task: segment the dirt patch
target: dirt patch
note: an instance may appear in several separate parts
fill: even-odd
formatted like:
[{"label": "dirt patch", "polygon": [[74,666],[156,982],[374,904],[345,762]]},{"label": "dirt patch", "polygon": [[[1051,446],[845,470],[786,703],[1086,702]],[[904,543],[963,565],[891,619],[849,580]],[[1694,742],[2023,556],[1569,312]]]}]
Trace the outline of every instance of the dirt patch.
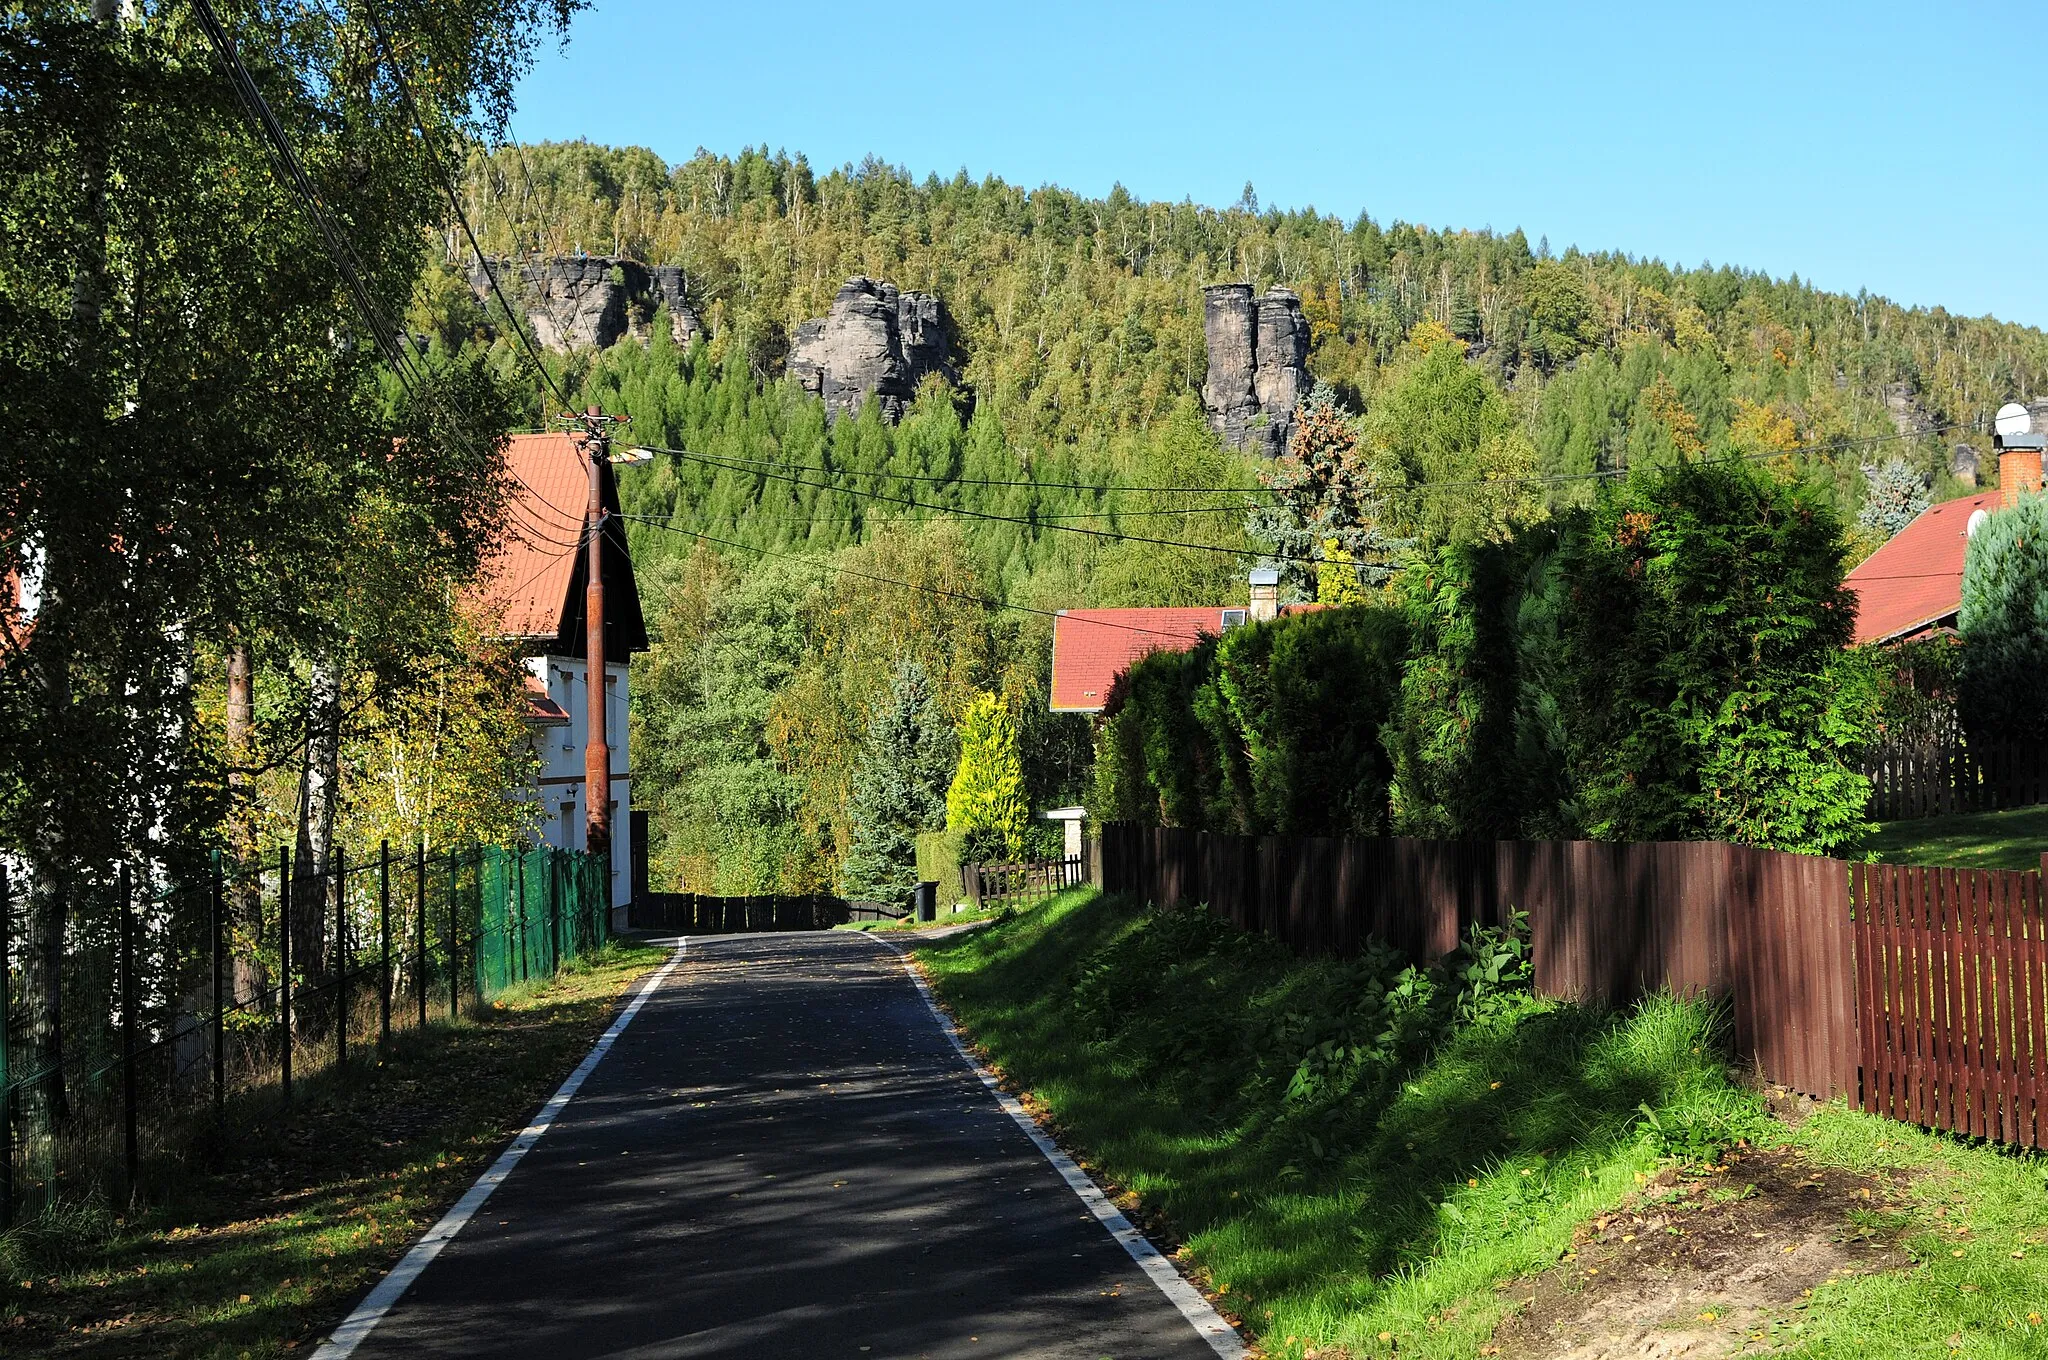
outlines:
[{"label": "dirt patch", "polygon": [[1704,1360],[1765,1348],[1802,1311],[1813,1289],[1843,1275],[1898,1270],[1910,1262],[1893,1244],[1902,1221],[1885,1207],[1901,1182],[1813,1166],[1786,1152],[1758,1150],[1731,1157],[1723,1168],[1687,1174],[1665,1170],[1618,1211],[1583,1226],[1559,1266],[1540,1277],[1508,1286],[1518,1305],[1481,1353],[1516,1360]]}]

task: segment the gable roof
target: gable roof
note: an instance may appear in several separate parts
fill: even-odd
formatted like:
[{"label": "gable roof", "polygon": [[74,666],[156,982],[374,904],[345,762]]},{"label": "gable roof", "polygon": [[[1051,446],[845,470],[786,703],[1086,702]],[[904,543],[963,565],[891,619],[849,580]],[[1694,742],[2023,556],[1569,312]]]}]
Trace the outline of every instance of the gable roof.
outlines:
[{"label": "gable roof", "polygon": [[[1050,709],[1055,712],[1100,712],[1116,677],[1138,660],[1158,650],[1185,651],[1194,648],[1203,636],[1220,636],[1225,630],[1225,614],[1234,614],[1242,624],[1247,613],[1244,606],[1072,609],[1059,611],[1054,624]],[[1315,610],[1319,605],[1284,605],[1282,614]]]},{"label": "gable roof", "polygon": [[1858,645],[1901,639],[1950,620],[1959,608],[1969,518],[1978,510],[1995,511],[2001,502],[2000,492],[1994,491],[1932,505],[1846,576],[1846,584],[1859,598],[1855,640]]},{"label": "gable roof", "polygon": [[[499,635],[556,655],[584,655],[583,601],[588,554],[580,549],[588,491],[588,467],[577,439],[566,433],[513,434],[507,441],[506,464],[512,478],[505,534],[498,553],[486,565],[473,597],[495,621]],[[621,662],[633,651],[646,651],[647,636],[620,515],[620,503],[613,469],[608,464],[600,470],[600,502],[610,514],[603,533],[603,579],[606,587],[605,658]]]}]

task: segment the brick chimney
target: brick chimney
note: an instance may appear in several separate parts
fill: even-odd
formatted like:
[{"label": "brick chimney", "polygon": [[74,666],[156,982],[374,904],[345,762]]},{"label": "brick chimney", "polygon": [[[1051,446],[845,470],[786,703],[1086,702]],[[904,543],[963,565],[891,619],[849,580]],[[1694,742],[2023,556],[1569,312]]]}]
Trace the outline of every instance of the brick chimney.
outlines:
[{"label": "brick chimney", "polygon": [[[1278,594],[1280,573],[1277,568],[1259,567],[1249,573],[1249,620],[1256,622],[1270,621],[1277,617],[1279,610]],[[2035,481],[2037,490],[2040,480],[2040,466],[2037,454],[2035,468]]]},{"label": "brick chimney", "polygon": [[2001,450],[1999,458],[2000,507],[2010,507],[2016,504],[2022,495],[2039,494],[2043,488],[2043,453],[2041,448],[2007,447]]}]

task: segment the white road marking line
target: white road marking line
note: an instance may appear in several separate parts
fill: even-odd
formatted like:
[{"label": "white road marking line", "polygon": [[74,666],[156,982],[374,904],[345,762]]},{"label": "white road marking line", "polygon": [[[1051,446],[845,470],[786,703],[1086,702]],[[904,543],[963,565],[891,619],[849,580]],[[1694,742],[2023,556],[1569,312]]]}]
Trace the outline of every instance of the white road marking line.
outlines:
[{"label": "white road marking line", "polygon": [[995,1077],[968,1051],[902,948],[869,932],[855,932],[895,952],[938,1026],[961,1059],[980,1080],[1107,1231],[1223,1360],[1243,1360],[1248,1353],[1239,1335],[1163,1253],[1142,1234],[1089,1177],[1039,1127],[1019,1101],[1001,1089]]},{"label": "white road marking line", "polygon": [[442,1218],[417,1243],[313,1354],[313,1360],[347,1360],[449,1241],[453,1239],[553,1123],[657,987],[685,957],[687,938],[678,938],[674,955],[651,977],[526,1128]]}]

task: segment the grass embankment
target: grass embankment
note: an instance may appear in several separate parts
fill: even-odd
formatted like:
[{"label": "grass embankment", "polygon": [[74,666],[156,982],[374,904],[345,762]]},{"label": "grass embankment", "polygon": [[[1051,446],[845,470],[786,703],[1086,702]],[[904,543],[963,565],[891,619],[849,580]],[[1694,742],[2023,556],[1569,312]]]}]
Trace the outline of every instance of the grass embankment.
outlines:
[{"label": "grass embankment", "polygon": [[[1098,1174],[1127,1193],[1273,1355],[1442,1357],[1659,1354],[1652,1342],[1697,1357],[1768,1347],[1813,1356],[2040,1355],[2048,1351],[2048,1206],[2041,1164],[1828,1107],[1794,1131],[1725,1069],[1712,1011],[1663,997],[1614,1015],[1539,1000],[1522,991],[1400,971],[1391,961],[1304,961],[1192,911],[1147,911],[1082,890],[975,933],[917,947],[942,996],[992,1061]],[[1457,965],[1514,978],[1518,961],[1492,941]]]},{"label": "grass embankment", "polygon": [[1883,823],[1859,847],[1887,863],[1959,867],[1963,868],[2024,870],[2040,868],[2042,854],[2048,851],[2048,805],[2000,812],[1956,815]]},{"label": "grass embankment", "polygon": [[197,1133],[182,1174],[143,1209],[126,1215],[76,1207],[0,1238],[0,1355],[260,1358],[301,1351],[337,1323],[349,1305],[460,1195],[581,1057],[611,1018],[626,987],[665,956],[658,949],[615,945],[550,981],[506,994],[471,1018],[397,1035],[390,1049],[298,1086],[293,1107],[279,1109],[274,1092],[231,1105],[226,1128]]}]

